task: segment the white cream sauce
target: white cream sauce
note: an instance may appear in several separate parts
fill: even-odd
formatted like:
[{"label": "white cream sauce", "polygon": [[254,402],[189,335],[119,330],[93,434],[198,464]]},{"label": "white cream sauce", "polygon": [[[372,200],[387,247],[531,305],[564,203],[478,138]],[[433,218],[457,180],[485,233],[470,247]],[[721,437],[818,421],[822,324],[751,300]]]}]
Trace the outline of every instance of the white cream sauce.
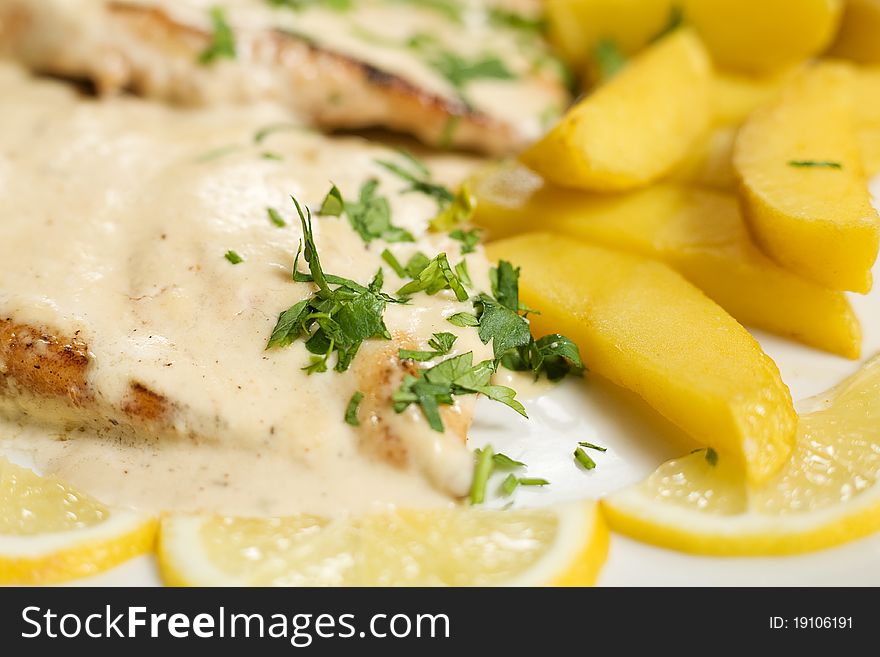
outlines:
[{"label": "white cream sauce", "polygon": [[[434,200],[417,193],[399,194],[404,184],[375,164],[375,158],[395,158],[393,151],[355,138],[330,138],[297,128],[276,132],[257,146],[253,134],[267,125],[289,122],[289,115],[274,107],[183,112],[130,99],[97,102],[78,98],[63,84],[32,81],[17,69],[1,65],[0,80],[0,313],[17,321],[50,326],[66,334],[81,330],[93,356],[89,382],[107,404],[119,404],[134,379],[180,405],[178,432],[198,434],[198,443],[125,443],[76,431],[64,434],[10,420],[0,422],[0,445],[31,454],[40,468],[57,473],[105,501],[155,509],[182,508],[241,513],[334,512],[365,509],[376,503],[438,504],[467,491],[473,460],[460,435],[430,431],[416,407],[391,419],[414,453],[410,469],[396,469],[360,449],[357,430],[342,422],[346,405],[359,383],[354,372],[305,375],[308,354],[301,344],[265,352],[266,341],[280,312],[311,293],[313,286],[289,280],[293,255],[301,235],[289,194],[317,208],[333,181],[346,197],[354,197],[367,177],[376,177],[392,206],[392,222],[416,234],[417,243],[389,245],[402,262],[418,249],[431,256],[445,249],[454,265],[461,259],[458,242],[426,233],[427,220],[437,211]],[[421,349],[434,330],[458,334],[454,353],[474,351],[476,361],[492,356],[471,328],[455,328],[444,317],[473,308],[443,291],[432,297],[418,293],[408,308],[390,306],[384,318],[392,334],[408,334]],[[381,265],[382,240],[365,245],[344,218],[315,217],[314,228],[324,270],[367,283]],[[453,183],[468,172],[473,162],[449,155],[427,158],[437,179]],[[481,252],[466,256],[476,291],[488,289],[488,264]],[[289,225],[279,229],[267,219],[267,206],[279,209]],[[385,290],[392,292],[404,283],[385,265]],[[232,266],[223,256],[231,248],[245,259]],[[282,161],[260,157],[265,150],[281,155]]]}]

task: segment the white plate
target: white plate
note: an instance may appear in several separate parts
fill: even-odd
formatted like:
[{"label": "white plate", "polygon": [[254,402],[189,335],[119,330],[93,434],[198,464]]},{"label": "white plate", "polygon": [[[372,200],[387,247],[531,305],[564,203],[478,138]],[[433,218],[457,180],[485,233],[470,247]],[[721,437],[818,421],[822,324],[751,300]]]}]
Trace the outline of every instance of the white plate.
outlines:
[{"label": "white plate", "polygon": [[[517,490],[515,505],[537,505],[601,495],[643,479],[663,461],[688,452],[695,444],[636,397],[591,375],[584,382],[566,382],[535,400],[525,400],[531,419],[523,419],[502,406],[481,400],[471,438],[475,445],[491,444],[496,450],[529,464],[528,475],[549,479],[552,486]],[[723,585],[819,585],[880,586],[880,534],[841,547],[799,556],[763,558],[729,558],[697,557],[645,545],[614,534],[608,560],[600,578],[600,585]],[[864,330],[863,359],[858,362],[826,354],[761,332],[754,333],[768,354],[775,360],[795,399],[801,401],[827,390],[857,370],[862,363],[880,352],[880,284],[867,296],[851,295]],[[76,581],[75,585],[159,585],[153,557],[142,557],[97,577]],[[588,473],[573,465],[572,453],[577,441],[588,441],[608,447],[607,453],[590,453],[599,466]],[[880,207],[880,177],[871,184],[876,204]],[[489,503],[499,507],[510,502],[499,497]],[[875,280],[880,281],[880,264],[874,269]]]}]

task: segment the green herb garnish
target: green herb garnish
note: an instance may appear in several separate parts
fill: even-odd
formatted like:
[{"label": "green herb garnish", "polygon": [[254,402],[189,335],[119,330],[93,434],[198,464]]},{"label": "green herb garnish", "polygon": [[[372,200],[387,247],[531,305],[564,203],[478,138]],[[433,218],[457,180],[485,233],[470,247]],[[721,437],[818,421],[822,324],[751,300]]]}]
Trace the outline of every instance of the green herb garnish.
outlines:
[{"label": "green herb garnish", "polygon": [[226,20],[224,9],[217,7],[212,7],[209,13],[212,24],[212,32],[211,41],[207,47],[199,56],[199,62],[203,64],[209,64],[223,58],[236,59],[236,46],[234,34]]},{"label": "green herb garnish", "polygon": [[459,92],[463,91],[467,85],[476,80],[486,79],[507,80],[516,79],[516,75],[511,72],[500,58],[494,55],[485,55],[471,59],[467,59],[456,53],[441,50],[428,59],[428,64],[443,77]]},{"label": "green herb garnish", "polygon": [[345,413],[344,419],[347,424],[354,426],[359,426],[360,422],[357,415],[359,406],[364,397],[363,393],[359,391],[356,391],[349,400]]},{"label": "green herb garnish", "polygon": [[234,250],[229,250],[223,255],[227,260],[234,265],[240,264],[240,263],[244,262],[243,258]]},{"label": "green herb garnish", "polygon": [[502,491],[503,495],[508,496],[512,494],[518,486],[520,482],[518,478],[513,474],[509,474],[504,480],[502,484]]},{"label": "green herb garnish", "polygon": [[401,287],[398,291],[398,295],[407,296],[422,291],[430,296],[444,289],[451,289],[459,301],[464,301],[468,299],[468,294],[457,275],[453,271],[449,264],[446,254],[441,253],[428,263],[417,275],[414,280]]},{"label": "green herb garnish", "polygon": [[577,443],[582,447],[602,452],[606,452],[607,448],[593,444],[589,442],[582,441],[582,442]]},{"label": "green herb garnish", "polygon": [[388,242],[414,242],[414,237],[406,230],[392,225],[390,207],[387,198],[377,195],[379,182],[373,178],[362,184],[357,201],[346,201],[337,187],[333,185],[323,201],[318,213],[322,215],[337,216],[345,214],[351,226],[361,237],[367,243],[380,238]]},{"label": "green herb garnish", "polygon": [[808,168],[821,168],[842,169],[843,167],[842,163],[834,161],[812,160],[793,160],[788,162],[788,165],[793,167]]},{"label": "green herb garnish", "polygon": [[466,231],[462,229],[456,229],[449,234],[450,237],[462,243],[461,251],[462,255],[474,252],[476,251],[476,247],[480,240],[480,229],[474,229]]},{"label": "green herb garnish", "polygon": [[626,57],[620,49],[615,41],[608,39],[601,39],[594,45],[593,52],[593,57],[600,80],[606,81],[612,78],[620,72],[626,65]]},{"label": "green herb garnish", "polygon": [[[391,339],[390,334],[384,324],[383,315],[387,302],[396,303],[401,301],[381,292],[383,278],[381,268],[368,287],[345,278],[323,273],[311,226],[311,215],[307,207],[305,215],[297,199],[293,198],[302,226],[305,246],[301,243],[294,260],[293,277],[296,282],[314,282],[318,288],[311,297],[302,300],[281,314],[267,344],[267,348],[285,347],[298,340],[304,340],[306,349],[315,357],[305,369],[310,373],[325,371],[330,354],[336,353],[337,359],[334,369],[339,372],[347,370],[363,342],[370,338]],[[298,262],[301,252],[309,267],[309,275],[298,271]]]},{"label": "green herb garnish", "polygon": [[507,405],[522,415],[527,417],[525,410],[521,403],[515,399],[515,391],[507,387],[490,384],[490,379],[495,370],[495,363],[490,360],[473,365],[473,351],[450,358],[428,369],[420,371],[416,376],[407,375],[397,392],[393,396],[395,412],[401,413],[411,404],[418,404],[432,429],[439,432],[444,431],[439,409],[439,405],[450,405],[454,403],[454,396],[469,394],[482,394],[493,400]]},{"label": "green herb garnish", "polygon": [[275,226],[280,227],[286,227],[287,224],[281,215],[276,209],[271,207],[267,207],[267,214],[269,219]]},{"label": "green herb garnish", "polygon": [[475,327],[479,326],[479,320],[474,314],[463,312],[459,312],[447,318],[447,321],[458,327]]},{"label": "green herb garnish", "polygon": [[470,501],[472,505],[484,503],[487,483],[494,467],[493,454],[493,450],[491,446],[486,446],[485,448],[477,452],[474,473],[470,493]]},{"label": "green herb garnish", "polygon": [[502,453],[495,453],[493,457],[496,467],[506,469],[514,469],[524,467],[526,467],[526,464],[520,461],[515,460]]},{"label": "green herb garnish", "polygon": [[596,464],[587,454],[582,448],[578,447],[574,452],[574,456],[576,460],[583,468],[587,470],[591,470],[595,468]]},{"label": "green herb garnish", "polygon": [[457,339],[456,335],[446,332],[434,333],[428,344],[434,351],[420,351],[399,349],[399,358],[423,362],[428,361],[447,354],[451,351],[452,347]]}]

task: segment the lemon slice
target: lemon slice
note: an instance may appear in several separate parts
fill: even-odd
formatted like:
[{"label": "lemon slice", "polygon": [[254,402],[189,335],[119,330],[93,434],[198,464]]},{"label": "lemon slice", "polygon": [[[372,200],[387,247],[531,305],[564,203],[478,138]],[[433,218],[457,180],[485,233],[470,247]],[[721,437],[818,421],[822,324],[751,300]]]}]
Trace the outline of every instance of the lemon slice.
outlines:
[{"label": "lemon slice", "polygon": [[760,487],[750,488],[739,470],[729,461],[704,450],[664,464],[645,481],[609,496],[601,504],[612,528],[646,542],[694,553],[722,555],[772,555],[809,551],[847,542],[880,530],[880,358],[876,358],[860,372],[821,398],[819,408],[799,418],[798,437],[794,453],[784,469]]},{"label": "lemon slice", "polygon": [[251,519],[210,516],[173,515],[163,519],[160,532],[159,555],[160,570],[167,584],[195,586],[271,586],[378,585],[382,586],[479,585],[591,585],[595,580],[607,553],[608,531],[595,503],[589,502],[544,509],[499,511],[464,508],[387,512],[360,517],[332,520],[306,515],[269,519]]},{"label": "lemon slice", "polygon": [[109,508],[69,487],[53,477],[41,477],[0,457],[0,584],[44,584],[97,574],[133,557],[151,550],[154,544],[157,523],[149,517],[130,511]]}]

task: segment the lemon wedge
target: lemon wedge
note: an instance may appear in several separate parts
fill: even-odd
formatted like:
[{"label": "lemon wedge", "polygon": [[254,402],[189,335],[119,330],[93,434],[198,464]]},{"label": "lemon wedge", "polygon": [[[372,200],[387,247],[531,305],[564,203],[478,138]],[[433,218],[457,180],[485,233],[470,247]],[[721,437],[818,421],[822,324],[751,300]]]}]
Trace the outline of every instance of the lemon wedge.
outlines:
[{"label": "lemon wedge", "polygon": [[5,459],[0,458],[0,584],[45,584],[98,574],[133,557],[151,550],[154,544],[157,522],[147,516],[126,510],[112,509],[76,491],[53,477],[42,477]]},{"label": "lemon wedge", "polygon": [[587,502],[542,509],[518,510],[477,510],[470,508],[450,508],[431,510],[397,510],[353,518],[330,519],[307,515],[278,518],[249,519],[214,516],[172,515],[163,519],[160,529],[159,556],[160,571],[167,584],[183,586],[317,586],[546,585],[593,585],[607,553],[608,531],[595,502]]},{"label": "lemon wedge", "polygon": [[880,530],[880,358],[876,358],[857,374],[817,400],[818,408],[800,417],[797,442],[791,460],[765,484],[751,488],[731,460],[704,450],[663,464],[643,482],[608,496],[601,505],[613,529],[649,543],[693,553],[721,555],[774,555],[811,551],[847,542]]}]

